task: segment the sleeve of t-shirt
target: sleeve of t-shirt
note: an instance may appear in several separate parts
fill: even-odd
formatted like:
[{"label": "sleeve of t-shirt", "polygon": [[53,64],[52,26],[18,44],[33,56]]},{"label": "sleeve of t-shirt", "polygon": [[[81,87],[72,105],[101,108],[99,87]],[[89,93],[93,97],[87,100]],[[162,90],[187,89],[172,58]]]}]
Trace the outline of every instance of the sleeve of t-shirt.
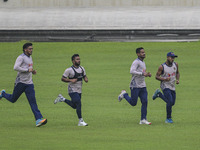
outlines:
[{"label": "sleeve of t-shirt", "polygon": [[68,78],[70,73],[70,69],[69,68],[65,70],[63,74],[63,77]]},{"label": "sleeve of t-shirt", "polygon": [[21,65],[23,62],[23,57],[21,56],[19,56],[16,60],[14,67],[14,70],[21,72],[28,72],[28,68],[22,68]]},{"label": "sleeve of t-shirt", "polygon": [[131,66],[130,70],[130,74],[137,75],[142,75],[142,72],[138,72],[137,69],[137,68],[139,64],[139,62],[138,61],[134,61]]}]

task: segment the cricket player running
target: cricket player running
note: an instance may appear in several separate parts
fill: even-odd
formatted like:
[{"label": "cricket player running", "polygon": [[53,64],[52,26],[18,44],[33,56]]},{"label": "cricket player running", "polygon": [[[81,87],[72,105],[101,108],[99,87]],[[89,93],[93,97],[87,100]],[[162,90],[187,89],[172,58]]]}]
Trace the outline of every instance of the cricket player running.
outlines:
[{"label": "cricket player running", "polygon": [[39,110],[36,102],[34,86],[32,79],[32,74],[34,75],[36,74],[36,70],[33,69],[33,63],[31,55],[33,50],[32,43],[27,43],[23,45],[23,54],[22,54],[17,58],[14,66],[14,70],[18,72],[17,75],[15,83],[15,88],[14,86],[13,94],[8,94],[4,91],[6,90],[2,90],[0,94],[0,100],[2,97],[13,103],[15,103],[21,95],[24,91],[29,102],[31,108],[36,120],[36,126],[38,127],[47,123],[47,119],[43,119],[43,117]]},{"label": "cricket player running", "polygon": [[128,93],[124,90],[123,89],[118,97],[119,103],[124,97],[130,105],[135,106],[136,106],[138,98],[139,96],[142,104],[141,109],[141,119],[139,123],[140,124],[145,124],[150,125],[151,123],[152,122],[148,122],[146,117],[147,115],[147,102],[148,104],[147,96],[148,94],[146,88],[145,77],[151,77],[151,73],[149,71],[147,74],[146,70],[146,66],[144,61],[143,61],[145,57],[145,53],[144,48],[141,47],[136,49],[136,55],[137,53],[138,58],[134,60],[131,66],[130,70],[130,74],[132,74],[132,77],[130,85],[131,95],[131,97],[129,97]]},{"label": "cricket player running", "polygon": [[60,93],[54,102],[54,104],[58,103],[59,102],[64,102],[70,106],[74,109],[76,109],[76,112],[79,120],[78,125],[79,126],[88,126],[88,124],[84,122],[83,117],[82,119],[81,104],[82,86],[82,80],[84,80],[87,84],[88,80],[88,79],[86,75],[86,71],[85,71],[84,67],[80,66],[80,58],[78,54],[74,54],[71,59],[73,64],[72,66],[66,69],[63,75],[61,80],[64,82],[68,83],[68,93],[71,98],[71,100],[65,99]]},{"label": "cricket player running", "polygon": [[165,123],[173,123],[172,116],[172,106],[176,105],[175,104],[176,96],[175,87],[175,83],[178,84],[179,84],[180,72],[179,74],[178,65],[176,62],[174,62],[175,57],[179,57],[172,52],[170,52],[167,54],[167,58],[166,62],[159,66],[158,70],[156,74],[156,79],[160,81],[161,81],[160,86],[160,87],[163,92],[163,95],[159,89],[156,90],[152,98],[154,100],[158,97],[159,97],[165,102],[166,102],[167,117],[165,121]]}]

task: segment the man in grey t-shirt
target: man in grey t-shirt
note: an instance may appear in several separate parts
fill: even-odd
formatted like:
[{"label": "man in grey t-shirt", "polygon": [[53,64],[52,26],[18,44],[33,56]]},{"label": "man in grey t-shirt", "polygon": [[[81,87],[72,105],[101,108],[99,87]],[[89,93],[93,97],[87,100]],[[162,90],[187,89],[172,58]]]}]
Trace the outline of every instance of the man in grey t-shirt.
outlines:
[{"label": "man in grey t-shirt", "polygon": [[78,127],[79,126],[87,126],[88,124],[84,122],[82,118],[81,106],[81,102],[82,84],[82,78],[87,84],[88,80],[88,79],[86,75],[86,71],[85,71],[84,67],[80,66],[80,58],[78,54],[74,54],[72,57],[72,61],[73,65],[65,70],[65,71],[62,77],[62,81],[68,83],[68,91],[69,95],[71,98],[71,100],[65,99],[60,93],[54,102],[54,104],[58,103],[59,102],[64,102],[66,103],[74,109],[76,109],[77,115],[79,119]]},{"label": "man in grey t-shirt", "polygon": [[141,111],[141,119],[139,123],[140,124],[145,124],[150,125],[151,123],[152,122],[148,122],[146,117],[147,115],[147,102],[148,104],[147,96],[147,92],[146,88],[145,77],[151,77],[151,73],[149,71],[147,74],[146,69],[145,62],[143,61],[145,57],[145,52],[143,48],[141,47],[136,49],[136,53],[138,57],[136,60],[134,60],[132,64],[130,70],[130,74],[132,75],[131,84],[130,82],[131,97],[129,97],[128,93],[124,90],[123,89],[118,97],[119,103],[124,97],[130,105],[135,106],[136,106],[138,98],[139,96],[142,104]]},{"label": "man in grey t-shirt", "polygon": [[163,90],[163,95],[159,89],[156,90],[152,98],[154,100],[158,97],[160,97],[166,104],[167,116],[165,122],[166,123],[173,123],[172,116],[172,106],[176,105],[175,104],[176,96],[175,87],[175,83],[178,84],[179,84],[180,72],[179,74],[178,64],[173,60],[178,56],[173,53],[174,52],[170,52],[167,54],[167,58],[166,62],[160,65],[156,74],[156,79],[161,82],[160,85],[162,92]]},{"label": "man in grey t-shirt", "polygon": [[47,119],[43,119],[43,117],[39,110],[36,102],[35,93],[34,87],[32,79],[32,74],[36,74],[36,70],[33,69],[33,63],[31,55],[33,50],[32,43],[27,43],[23,45],[23,54],[22,54],[17,58],[14,66],[14,70],[18,72],[17,75],[15,83],[15,88],[14,86],[13,94],[8,94],[4,91],[6,90],[2,90],[0,94],[0,99],[3,97],[9,101],[13,103],[15,103],[21,95],[24,91],[25,93],[27,98],[31,107],[31,108],[36,120],[36,126],[38,127],[47,123]]}]

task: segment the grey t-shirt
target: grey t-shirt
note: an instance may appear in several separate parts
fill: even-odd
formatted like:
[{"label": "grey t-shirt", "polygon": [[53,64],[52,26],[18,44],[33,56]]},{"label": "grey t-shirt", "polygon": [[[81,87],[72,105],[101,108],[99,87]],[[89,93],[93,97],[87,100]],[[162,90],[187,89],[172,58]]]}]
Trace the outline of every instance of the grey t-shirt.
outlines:
[{"label": "grey t-shirt", "polygon": [[175,63],[172,64],[172,66],[167,66],[166,63],[164,63],[162,64],[163,68],[163,74],[160,76],[166,78],[166,77],[170,77],[170,81],[161,81],[161,82],[160,86],[163,91],[165,88],[169,88],[171,90],[175,91],[175,85],[176,77],[177,67]]},{"label": "grey t-shirt", "polygon": [[[82,81],[78,81],[74,83],[70,82],[68,84],[68,93],[72,93],[76,92],[78,93],[82,93]],[[68,78],[73,78],[75,74],[74,69],[73,71],[72,67],[68,68],[67,68],[64,73],[63,76],[63,77]],[[74,68],[77,73],[82,73],[83,71],[83,75],[86,76],[86,73],[84,67],[80,66],[82,67],[78,66],[80,67],[76,68],[74,66]]]},{"label": "grey t-shirt", "polygon": [[141,88],[146,87],[145,78],[143,75],[143,72],[146,72],[146,66],[144,61],[141,61],[138,57],[137,59],[133,61],[132,66],[131,64],[130,72],[132,75],[131,83],[130,84],[130,88]]},{"label": "grey t-shirt", "polygon": [[17,58],[14,66],[14,70],[18,71],[15,83],[16,84],[20,82],[26,84],[33,84],[32,77],[32,72],[28,72],[29,68],[32,68],[33,67],[33,63],[32,58],[31,56],[28,56],[23,53],[24,54],[22,54]]}]

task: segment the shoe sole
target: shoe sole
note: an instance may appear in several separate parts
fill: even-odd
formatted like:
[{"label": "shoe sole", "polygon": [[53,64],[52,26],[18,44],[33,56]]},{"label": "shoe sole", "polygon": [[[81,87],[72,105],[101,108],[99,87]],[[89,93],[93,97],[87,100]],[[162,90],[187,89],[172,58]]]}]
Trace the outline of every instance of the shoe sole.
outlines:
[{"label": "shoe sole", "polygon": [[2,93],[6,91],[4,89],[0,91],[0,95],[1,95],[0,99],[3,98]]},{"label": "shoe sole", "polygon": [[80,126],[88,126],[88,124],[86,125],[77,125]]},{"label": "shoe sole", "polygon": [[168,123],[172,124],[174,122],[166,122],[164,123]]},{"label": "shoe sole", "polygon": [[57,104],[59,101],[60,103],[60,101],[56,99],[55,101],[54,99],[54,104]]},{"label": "shoe sole", "polygon": [[3,97],[2,96],[2,93],[0,93],[1,97],[0,95],[0,101]]},{"label": "shoe sole", "polygon": [[141,124],[151,125],[151,121],[149,124],[139,122],[141,123],[138,124],[142,125]]},{"label": "shoe sole", "polygon": [[125,92],[122,94],[122,91],[118,97],[118,101],[121,102],[123,98],[120,98],[121,96],[127,92],[124,90]]},{"label": "shoe sole", "polygon": [[119,95],[118,97],[118,101],[121,102],[122,98],[121,100]]},{"label": "shoe sole", "polygon": [[54,100],[54,104],[58,103],[58,99],[57,101],[58,97]]},{"label": "shoe sole", "polygon": [[155,97],[153,95],[152,98],[154,100],[158,97],[153,98]]},{"label": "shoe sole", "polygon": [[151,123],[147,124],[143,123],[139,123],[140,125],[144,124],[147,125],[151,125]]},{"label": "shoe sole", "polygon": [[44,120],[46,121],[44,121],[40,124],[36,125],[36,127],[39,127],[46,124],[47,123],[47,119]]},{"label": "shoe sole", "polygon": [[57,98],[55,99],[57,100],[54,100],[54,104],[59,103],[57,102],[62,102],[58,100],[57,101],[58,97],[60,100],[60,97],[63,97],[60,93]]}]

